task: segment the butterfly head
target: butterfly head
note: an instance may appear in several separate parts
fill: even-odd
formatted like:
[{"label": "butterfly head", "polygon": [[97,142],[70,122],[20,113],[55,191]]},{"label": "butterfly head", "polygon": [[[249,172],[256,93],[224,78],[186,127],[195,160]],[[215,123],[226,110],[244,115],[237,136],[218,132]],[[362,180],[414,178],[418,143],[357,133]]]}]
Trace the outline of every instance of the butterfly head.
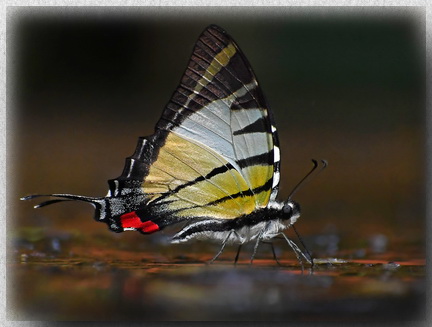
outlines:
[{"label": "butterfly head", "polygon": [[290,224],[294,224],[296,221],[300,216],[301,211],[300,206],[297,202],[291,200],[287,200],[283,205],[282,210],[282,219],[285,220],[290,220]]}]

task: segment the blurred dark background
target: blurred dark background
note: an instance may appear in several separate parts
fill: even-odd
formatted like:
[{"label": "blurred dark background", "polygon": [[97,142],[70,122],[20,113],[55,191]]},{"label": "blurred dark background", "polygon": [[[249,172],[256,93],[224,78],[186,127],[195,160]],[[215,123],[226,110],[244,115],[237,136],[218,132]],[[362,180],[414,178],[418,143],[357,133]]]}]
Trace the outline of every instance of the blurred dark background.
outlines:
[{"label": "blurred dark background", "polygon": [[[308,8],[304,7],[252,8],[133,7],[125,8],[9,8],[7,29],[8,128],[8,183],[9,297],[10,317],[27,320],[125,320],[224,320],[366,321],[372,319],[398,322],[409,319],[424,306],[425,226],[425,14],[418,8]],[[311,158],[326,159],[330,167],[306,184],[294,197],[302,206],[302,216],[296,225],[310,251],[318,258],[338,257],[351,261],[337,268],[329,264],[311,276],[302,276],[292,252],[285,243],[275,242],[277,256],[290,264],[281,270],[272,260],[270,249],[263,244],[252,269],[245,268],[252,249],[244,249],[236,269],[231,265],[237,247],[229,246],[216,264],[210,267],[203,264],[215,254],[220,246],[207,242],[169,245],[170,231],[144,236],[137,233],[111,234],[106,226],[93,221],[93,208],[84,203],[64,203],[36,210],[31,207],[38,202],[19,202],[21,196],[37,193],[67,193],[102,196],[107,192],[107,180],[121,175],[125,158],[134,152],[138,136],[150,134],[183,73],[197,37],[208,24],[219,24],[235,39],[251,63],[275,116],[282,150],[282,169],[280,199],[286,198],[293,187],[311,167]]]},{"label": "blurred dark background", "polygon": [[[412,9],[322,9],[282,8],[276,9],[210,8],[187,8],[29,9],[13,10],[8,27],[8,81],[9,85],[8,132],[9,222],[18,236],[24,228],[41,228],[45,232],[55,230],[74,231],[92,239],[95,234],[107,238],[107,244],[128,244],[133,248],[158,239],[159,235],[141,236],[136,233],[110,234],[105,226],[92,221],[93,208],[85,204],[65,203],[37,210],[32,209],[33,203],[18,201],[20,196],[36,193],[68,193],[98,196],[106,194],[107,180],[118,176],[122,172],[125,157],[133,153],[138,136],[149,135],[185,69],[195,41],[204,28],[212,23],[222,26],[237,42],[250,61],[276,118],[282,152],[281,199],[285,198],[296,183],[311,167],[310,158],[329,160],[329,168],[306,185],[295,195],[303,210],[297,226],[307,242],[309,236],[330,233],[339,237],[338,250],[367,249],[375,237],[384,238],[388,247],[400,256],[423,257],[425,234],[425,73],[424,22],[421,13]],[[193,244],[183,249],[193,254]]]}]

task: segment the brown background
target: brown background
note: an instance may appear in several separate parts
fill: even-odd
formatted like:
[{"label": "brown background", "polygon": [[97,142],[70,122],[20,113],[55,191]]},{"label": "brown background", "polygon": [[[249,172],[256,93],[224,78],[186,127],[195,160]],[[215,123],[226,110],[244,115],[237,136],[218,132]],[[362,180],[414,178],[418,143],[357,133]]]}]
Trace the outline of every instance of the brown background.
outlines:
[{"label": "brown background", "polygon": [[[208,24],[215,23],[223,27],[237,42],[250,61],[276,118],[282,153],[282,166],[280,200],[286,198],[291,189],[311,167],[310,158],[327,159],[329,167],[300,190],[294,198],[302,205],[302,216],[296,225],[311,251],[320,256],[336,256],[348,258],[370,258],[380,253],[376,243],[383,239],[387,260],[423,259],[425,254],[425,122],[424,29],[422,13],[398,9],[348,10],[332,9],[320,10],[293,8],[276,10],[176,8],[169,10],[143,8],[44,10],[16,10],[8,24],[8,204],[8,236],[11,241],[10,259],[16,261],[23,252],[51,253],[56,249],[53,238],[60,242],[62,254],[72,251],[78,255],[105,250],[115,257],[115,251],[148,252],[152,259],[171,261],[176,256],[211,258],[218,246],[205,243],[175,246],[167,245],[169,233],[144,236],[134,233],[112,234],[105,226],[92,221],[93,209],[86,204],[66,203],[35,210],[32,203],[18,201],[21,196],[36,193],[66,193],[101,196],[107,193],[106,181],[121,174],[125,157],[133,153],[138,136],[149,135],[181,77],[197,37]],[[282,244],[277,250],[284,258],[293,256]],[[336,241],[323,240],[322,235],[335,237]]]}]

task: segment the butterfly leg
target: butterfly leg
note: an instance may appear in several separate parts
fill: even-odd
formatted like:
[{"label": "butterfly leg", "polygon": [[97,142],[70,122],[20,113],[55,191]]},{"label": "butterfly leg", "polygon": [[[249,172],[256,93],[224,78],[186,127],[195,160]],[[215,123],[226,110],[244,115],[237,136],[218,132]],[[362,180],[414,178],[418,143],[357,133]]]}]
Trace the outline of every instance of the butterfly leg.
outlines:
[{"label": "butterfly leg", "polygon": [[[311,264],[311,268],[313,271],[314,265],[314,260],[312,256],[308,250],[301,237],[297,231],[294,225],[292,225],[292,228],[296,234],[300,242],[305,250],[306,253],[309,260],[306,260]],[[325,165],[327,164],[325,160],[324,161],[322,160]],[[304,255],[303,251],[302,254]],[[325,168],[324,166],[323,169]]]},{"label": "butterfly leg", "polygon": [[279,266],[283,266],[282,265],[277,258],[275,251],[274,246],[272,242],[262,242],[268,244],[272,247],[271,248],[274,260],[276,261]]},{"label": "butterfly leg", "polygon": [[301,256],[309,263],[311,263],[310,259],[300,250],[296,244],[287,237],[284,233],[280,233],[285,239],[294,252],[297,258],[297,259],[301,265],[303,271],[303,262],[301,258]]},{"label": "butterfly leg", "polygon": [[265,228],[262,229],[257,237],[256,243],[255,244],[253,253],[251,257],[250,264],[251,265],[252,265],[254,258],[257,252],[258,247],[264,233],[264,231],[267,229],[268,223]]},{"label": "butterfly leg", "polygon": [[257,251],[259,244],[260,241],[260,237],[258,237],[254,247],[254,250],[250,260],[250,265],[252,265],[253,261]]},{"label": "butterfly leg", "polygon": [[234,262],[234,264],[235,266],[238,260],[239,256],[242,246],[242,244],[240,244],[238,248],[236,256]]},{"label": "butterfly leg", "polygon": [[228,240],[233,232],[233,230],[231,230],[228,234],[226,238],[224,240],[222,244],[222,246],[218,253],[208,262],[208,264],[212,264],[222,253],[226,245]]}]

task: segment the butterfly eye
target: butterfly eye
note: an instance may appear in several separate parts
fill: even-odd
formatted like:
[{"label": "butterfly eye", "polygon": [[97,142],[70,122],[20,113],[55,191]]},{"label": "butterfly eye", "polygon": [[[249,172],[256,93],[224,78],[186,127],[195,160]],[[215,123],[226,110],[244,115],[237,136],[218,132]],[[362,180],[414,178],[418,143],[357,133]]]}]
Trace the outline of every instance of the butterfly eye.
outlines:
[{"label": "butterfly eye", "polygon": [[293,209],[289,203],[286,203],[283,207],[283,213],[287,215],[290,215],[290,217],[293,211]]}]

